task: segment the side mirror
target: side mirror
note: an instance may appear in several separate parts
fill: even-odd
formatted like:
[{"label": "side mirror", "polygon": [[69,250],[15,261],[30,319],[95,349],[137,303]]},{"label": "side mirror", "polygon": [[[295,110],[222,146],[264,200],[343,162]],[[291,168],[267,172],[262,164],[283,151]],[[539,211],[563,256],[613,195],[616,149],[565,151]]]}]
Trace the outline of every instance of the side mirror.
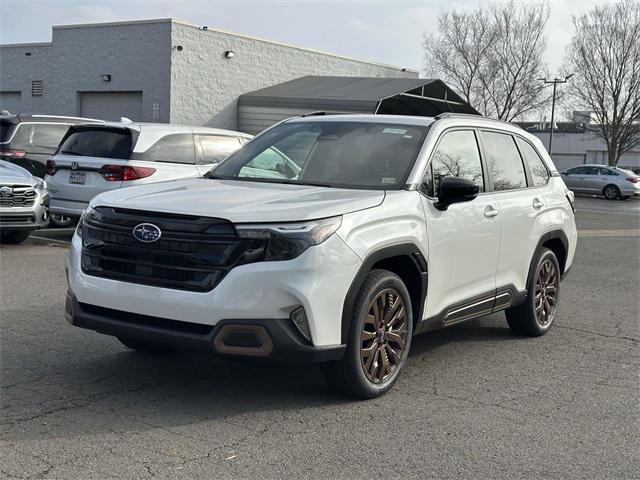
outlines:
[{"label": "side mirror", "polygon": [[479,187],[472,181],[464,178],[456,177],[444,177],[440,183],[438,193],[438,200],[433,204],[437,209],[442,211],[446,210],[451,204],[471,201],[475,199],[479,192]]},{"label": "side mirror", "polygon": [[561,176],[565,176],[569,174],[565,171],[561,172],[560,173]]}]

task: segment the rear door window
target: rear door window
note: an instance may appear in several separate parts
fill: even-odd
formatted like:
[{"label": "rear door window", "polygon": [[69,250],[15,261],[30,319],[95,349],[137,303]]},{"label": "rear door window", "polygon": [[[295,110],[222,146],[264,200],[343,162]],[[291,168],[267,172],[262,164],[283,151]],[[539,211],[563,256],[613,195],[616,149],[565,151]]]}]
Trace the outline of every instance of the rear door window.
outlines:
[{"label": "rear door window", "polygon": [[66,137],[60,146],[59,153],[70,155],[86,156],[119,159],[130,159],[134,142],[132,132],[127,129],[102,129],[91,128],[89,129],[73,129]]},{"label": "rear door window", "polygon": [[239,149],[241,145],[238,137],[231,136],[213,135],[200,134],[198,136],[202,150],[202,158],[197,159],[199,164],[207,164],[220,163],[232,153]]},{"label": "rear door window", "polygon": [[189,133],[180,133],[178,134],[170,134],[163,137],[158,140],[144,152],[137,152],[133,154],[133,159],[156,162],[187,164],[195,165],[195,151],[193,134]]},{"label": "rear door window", "polygon": [[482,142],[486,157],[488,171],[493,183],[493,187],[494,191],[502,191],[523,188],[527,186],[526,177],[523,163],[512,135],[486,131],[481,131]]},{"label": "rear door window", "polygon": [[547,184],[550,177],[550,175],[543,161],[532,145],[523,139],[517,138],[517,143],[521,153],[530,170],[533,180],[534,186],[542,186]]}]

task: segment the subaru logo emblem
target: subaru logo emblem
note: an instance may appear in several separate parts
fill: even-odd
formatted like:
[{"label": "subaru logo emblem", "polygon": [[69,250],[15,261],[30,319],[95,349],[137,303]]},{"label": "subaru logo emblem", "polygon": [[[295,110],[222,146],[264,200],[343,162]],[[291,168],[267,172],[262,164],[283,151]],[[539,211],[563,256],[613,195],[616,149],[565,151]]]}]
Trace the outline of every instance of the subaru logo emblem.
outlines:
[{"label": "subaru logo emblem", "polygon": [[151,243],[157,241],[161,236],[161,231],[156,225],[149,223],[142,223],[135,226],[132,231],[134,238],[141,242],[147,243]]},{"label": "subaru logo emblem", "polygon": [[8,186],[3,186],[1,187],[0,188],[0,195],[10,195],[12,192],[12,188]]},{"label": "subaru logo emblem", "polygon": [[76,161],[72,161],[71,164],[71,169],[73,170],[77,170],[79,167],[79,163]]}]

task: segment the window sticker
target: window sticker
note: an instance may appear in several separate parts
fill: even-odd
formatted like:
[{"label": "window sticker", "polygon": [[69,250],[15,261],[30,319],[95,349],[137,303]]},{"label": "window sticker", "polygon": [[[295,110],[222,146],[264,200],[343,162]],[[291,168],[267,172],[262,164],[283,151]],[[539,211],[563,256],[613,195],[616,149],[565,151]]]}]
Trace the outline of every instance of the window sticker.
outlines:
[{"label": "window sticker", "polygon": [[382,132],[383,133],[389,133],[393,134],[402,135],[406,134],[407,130],[406,129],[396,128],[384,128]]},{"label": "window sticker", "polygon": [[394,177],[383,177],[381,183],[384,184],[395,184],[397,181],[398,180]]}]

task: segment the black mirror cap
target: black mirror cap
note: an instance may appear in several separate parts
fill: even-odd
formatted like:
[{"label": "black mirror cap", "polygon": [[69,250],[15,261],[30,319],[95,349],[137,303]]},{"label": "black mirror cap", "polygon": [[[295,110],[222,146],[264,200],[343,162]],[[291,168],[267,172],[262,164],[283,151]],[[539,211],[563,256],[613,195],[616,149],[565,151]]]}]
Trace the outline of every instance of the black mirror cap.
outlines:
[{"label": "black mirror cap", "polygon": [[434,206],[440,210],[446,210],[451,204],[456,203],[467,202],[473,200],[478,196],[479,188],[474,182],[465,178],[455,177],[446,177],[441,180],[439,187],[438,199]]}]

